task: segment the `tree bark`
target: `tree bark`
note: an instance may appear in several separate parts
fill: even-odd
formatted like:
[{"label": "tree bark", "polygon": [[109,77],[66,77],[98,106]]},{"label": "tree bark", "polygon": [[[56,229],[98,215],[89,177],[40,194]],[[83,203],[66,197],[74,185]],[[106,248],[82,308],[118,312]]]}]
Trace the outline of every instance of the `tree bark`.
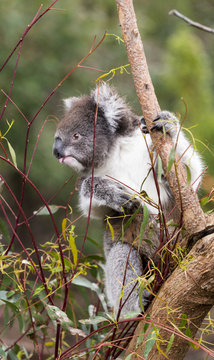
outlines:
[{"label": "tree bark", "polygon": [[[169,136],[163,136],[157,132],[152,131],[151,136],[155,149],[161,157],[163,169],[167,178],[178,208],[182,212],[183,220],[186,231],[185,244],[189,244],[188,239],[197,238],[197,234],[205,234],[205,236],[195,244],[188,256],[185,266],[176,268],[169,278],[162,287],[158,295],[153,301],[146,314],[150,313],[150,319],[160,323],[160,328],[159,339],[164,338],[165,342],[158,342],[162,351],[166,351],[167,343],[172,333],[164,328],[170,327],[173,331],[173,324],[178,326],[181,320],[183,314],[185,314],[189,320],[188,325],[193,337],[205,316],[214,303],[214,247],[212,235],[206,235],[206,229],[214,224],[213,218],[206,216],[201,209],[198,199],[191,186],[187,184],[187,178],[185,170],[178,158],[175,158],[175,163],[171,170],[167,172],[169,158],[172,146]],[[152,127],[152,122],[160,112],[160,108],[155,93],[149,72],[140,35],[138,29],[134,10],[132,0],[116,0],[119,18],[125,44],[135,86],[148,129]],[[189,345],[185,337],[181,336],[176,336],[172,344],[170,351],[167,355],[169,359],[177,360],[181,360],[188,349]],[[152,324],[149,327],[146,332],[141,345],[136,348],[137,335],[141,333],[144,323],[143,321],[137,328],[129,349],[139,355],[144,356],[146,340],[151,332]],[[149,354],[148,359],[165,359],[164,355],[161,355],[156,345]],[[124,240],[131,243],[132,239],[129,233]],[[132,359],[137,358],[137,355],[133,355]]]}]

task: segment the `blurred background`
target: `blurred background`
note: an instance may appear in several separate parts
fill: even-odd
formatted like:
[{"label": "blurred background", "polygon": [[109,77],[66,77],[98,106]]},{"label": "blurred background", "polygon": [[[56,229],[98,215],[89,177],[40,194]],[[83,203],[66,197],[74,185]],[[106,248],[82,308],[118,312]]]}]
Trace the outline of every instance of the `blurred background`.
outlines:
[{"label": "blurred background", "polygon": [[[47,97],[62,79],[88,52],[93,42],[95,34],[98,42],[107,30],[108,34],[99,48],[82,64],[86,68],[79,68],[63,83],[36,118],[30,130],[28,158],[28,166],[40,130],[47,118],[47,120],[39,140],[29,177],[48,201],[73,174],[74,175],[70,182],[56,197],[51,203],[64,206],[69,199],[76,215],[77,207],[76,203],[77,195],[73,194],[76,178],[72,169],[59,164],[52,154],[53,139],[57,122],[63,115],[63,106],[62,99],[71,96],[78,96],[89,92],[95,85],[95,81],[103,72],[90,69],[92,67],[107,72],[128,63],[123,43],[117,41],[116,36],[121,36],[115,0],[80,0],[76,1],[59,0],[54,7],[59,10],[51,10],[31,29],[24,41],[11,98],[27,118],[29,122]],[[214,85],[214,35],[190,27],[181,20],[167,14],[171,9],[175,8],[187,16],[205,25],[214,27],[214,0],[189,1],[183,0],[135,0],[134,5],[151,75],[161,108],[180,114],[181,119],[185,118],[184,127],[188,129],[187,136],[195,135],[195,143],[208,167],[203,184],[202,196],[210,192],[214,182],[213,154],[214,150],[213,136],[214,132],[214,103],[213,99]],[[8,56],[41,5],[40,0],[0,0],[0,68]],[[14,123],[7,136],[15,151],[18,167],[22,170],[27,127],[25,121],[13,104],[9,103],[0,126],[1,134],[8,128],[7,121]],[[129,67],[127,72],[117,71],[111,82],[122,96],[125,96],[134,111],[140,114],[140,108],[131,77]],[[39,242],[50,241],[53,231],[51,221],[41,217],[38,224],[34,217],[31,224]],[[19,199],[22,180],[17,171],[0,161],[0,172],[4,176]],[[39,198],[29,185],[27,186],[23,206],[29,218],[41,205]],[[11,85],[16,59],[17,52],[0,74],[0,86],[7,94]],[[101,237],[101,226],[91,222],[89,236],[97,238]],[[85,222],[81,219],[76,224],[80,240],[85,233]],[[0,111],[4,105],[5,99],[4,94],[0,92]],[[93,252],[90,240],[83,251]],[[44,10],[52,1],[43,0]],[[55,218],[59,225],[63,215]],[[8,193],[3,189],[3,195],[7,199]],[[24,242],[25,230],[21,230],[23,237]],[[6,149],[7,144],[2,140]]]}]

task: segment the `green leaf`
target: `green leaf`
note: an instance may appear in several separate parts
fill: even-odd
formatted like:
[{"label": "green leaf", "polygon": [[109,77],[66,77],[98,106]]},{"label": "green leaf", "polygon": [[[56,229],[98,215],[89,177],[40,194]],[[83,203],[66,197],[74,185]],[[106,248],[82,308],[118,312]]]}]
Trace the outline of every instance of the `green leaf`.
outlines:
[{"label": "green leaf", "polygon": [[144,355],[145,359],[147,359],[149,354],[151,351],[156,341],[157,337],[156,331],[154,330],[152,330],[148,336],[148,338],[145,345]]},{"label": "green leaf", "polygon": [[9,306],[14,313],[15,314],[19,313],[19,308],[12,302],[14,301],[10,301],[2,299],[3,302],[4,300],[5,304],[7,304]]},{"label": "green leaf", "polygon": [[138,249],[138,251],[142,242],[143,236],[143,235],[145,231],[145,229],[149,219],[149,212],[147,207],[144,203],[143,210],[143,220],[141,225],[139,237]]},{"label": "green leaf", "polygon": [[75,237],[70,234],[69,237],[69,244],[72,252],[74,265],[76,266],[77,264],[78,256],[78,252],[75,242]]},{"label": "green leaf", "polygon": [[142,300],[143,298],[143,291],[145,288],[145,284],[143,280],[140,285],[139,292],[139,302],[141,310],[144,312],[144,308]]},{"label": "green leaf", "polygon": [[14,351],[10,350],[9,352],[8,350],[8,354],[11,360],[19,360],[17,356]]},{"label": "green leaf", "polygon": [[139,311],[131,311],[127,313],[126,312],[123,316],[123,319],[128,319],[138,317],[139,313]]},{"label": "green leaf", "polygon": [[201,206],[205,206],[209,201],[210,200],[208,196],[205,197],[200,200]]},{"label": "green leaf", "polygon": [[4,238],[7,242],[8,244],[10,241],[10,236],[8,228],[6,223],[0,218],[0,230]]},{"label": "green leaf", "polygon": [[8,140],[6,138],[9,150],[12,160],[12,161],[16,168],[17,168],[16,154],[12,146]]},{"label": "green leaf", "polygon": [[192,339],[193,338],[192,335],[191,331],[189,327],[187,327],[185,331],[185,335]]},{"label": "green leaf", "polygon": [[114,240],[114,230],[109,220],[109,218],[107,218],[106,221],[107,221],[107,225],[109,228],[113,242]]},{"label": "green leaf", "polygon": [[95,316],[95,317],[87,319],[82,319],[78,321],[81,323],[87,325],[96,325],[102,322],[107,321],[108,321],[105,317],[101,316]]},{"label": "green leaf", "polygon": [[148,328],[149,324],[147,322],[142,329],[140,335],[138,337],[137,342],[136,346],[137,344],[137,347],[141,345],[143,340],[144,335],[146,331]]},{"label": "green leaf", "polygon": [[[41,207],[40,209],[33,211],[33,214],[36,215],[50,215],[50,214],[47,208],[45,207]],[[51,210],[52,214],[56,213],[61,207],[57,205],[49,205],[49,209]]]},{"label": "green leaf", "polygon": [[8,292],[4,290],[1,290],[0,293],[0,307],[1,305],[5,305],[4,299],[5,300],[9,299],[7,298],[7,294]]},{"label": "green leaf", "polygon": [[5,352],[6,348],[7,347],[3,345],[1,346],[0,347],[0,359],[3,360],[7,360],[7,356],[9,354]]},{"label": "green leaf", "polygon": [[63,329],[69,331],[71,335],[78,335],[84,337],[87,335],[81,330],[76,328],[71,327],[73,326],[73,321],[68,318],[67,314],[56,306],[50,305],[47,304],[46,308],[49,316],[53,322],[58,321],[61,323]]},{"label": "green leaf", "polygon": [[43,299],[43,296],[45,299],[44,285],[42,284],[39,286],[38,286],[34,289],[33,296],[39,296],[40,299]]},{"label": "green leaf", "polygon": [[7,134],[9,132],[15,121],[13,119],[10,124],[8,120],[6,120],[7,126],[8,124],[8,129],[6,131],[2,136],[3,138],[4,136],[4,139],[8,140],[5,138]]},{"label": "green leaf", "polygon": [[157,159],[158,169],[158,181],[161,182],[161,180],[163,172],[162,162],[160,157],[159,154]]},{"label": "green leaf", "polygon": [[20,333],[23,333],[25,329],[25,321],[23,315],[21,313],[17,316],[19,327]]},{"label": "green leaf", "polygon": [[68,318],[67,314],[56,306],[51,305],[47,304],[46,305],[46,309],[49,316],[51,320],[55,320],[59,321],[59,322],[64,324],[73,325],[73,322]]},{"label": "green leaf", "polygon": [[155,278],[155,274],[154,274],[150,276],[147,280],[150,285],[154,280]]},{"label": "green leaf", "polygon": [[63,218],[62,223],[62,234],[65,241],[66,241],[66,231],[67,219],[65,218]]},{"label": "green leaf", "polygon": [[170,337],[167,347],[166,352],[167,354],[171,348],[172,345],[174,340],[174,335],[175,337],[174,332]]},{"label": "green leaf", "polygon": [[81,276],[78,276],[72,280],[72,284],[79,285],[77,286],[82,286],[91,289],[93,291],[95,291],[102,304],[104,311],[107,312],[107,305],[106,303],[104,294],[101,291],[97,284],[89,281],[89,280]]},{"label": "green leaf", "polygon": [[179,330],[184,330],[182,329],[186,328],[187,322],[187,315],[183,314],[181,316],[181,321],[179,326]]},{"label": "green leaf", "polygon": [[191,182],[191,172],[190,168],[186,163],[185,165],[187,176],[187,184],[188,186]]},{"label": "green leaf", "polygon": [[175,148],[173,147],[170,152],[167,171],[168,172],[170,171],[175,160]]}]

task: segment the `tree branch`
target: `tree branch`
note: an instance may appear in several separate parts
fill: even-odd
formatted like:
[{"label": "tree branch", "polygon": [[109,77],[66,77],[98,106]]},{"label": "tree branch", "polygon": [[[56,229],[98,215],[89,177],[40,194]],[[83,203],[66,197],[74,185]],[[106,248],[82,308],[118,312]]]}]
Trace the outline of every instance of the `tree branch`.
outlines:
[{"label": "tree branch", "polygon": [[191,26],[195,27],[199,29],[207,32],[212,33],[214,34],[214,29],[206,26],[194,21],[189,18],[185,16],[181,13],[175,9],[174,9],[169,12],[169,15],[174,15],[183,20]]}]

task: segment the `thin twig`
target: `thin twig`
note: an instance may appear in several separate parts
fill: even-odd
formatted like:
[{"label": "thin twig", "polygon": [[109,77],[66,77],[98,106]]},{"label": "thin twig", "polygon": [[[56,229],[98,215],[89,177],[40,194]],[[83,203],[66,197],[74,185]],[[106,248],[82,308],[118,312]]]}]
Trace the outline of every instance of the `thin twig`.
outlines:
[{"label": "thin twig", "polygon": [[214,29],[201,24],[192,20],[181,13],[175,9],[174,9],[169,12],[169,15],[174,15],[183,20],[191,26],[195,27],[199,29],[207,32],[212,33],[214,34]]}]

